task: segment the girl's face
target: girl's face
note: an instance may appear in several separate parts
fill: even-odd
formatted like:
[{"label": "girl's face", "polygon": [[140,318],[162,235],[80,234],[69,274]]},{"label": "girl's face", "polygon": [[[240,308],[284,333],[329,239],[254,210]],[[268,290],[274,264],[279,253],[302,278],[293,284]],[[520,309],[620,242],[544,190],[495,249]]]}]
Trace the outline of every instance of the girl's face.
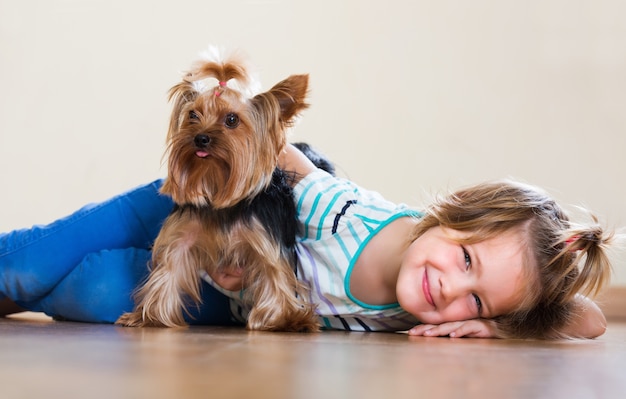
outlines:
[{"label": "girl's face", "polygon": [[522,231],[514,230],[474,244],[460,244],[459,240],[468,236],[468,233],[436,226],[430,229],[411,244],[402,262],[396,286],[396,293],[399,303],[403,309],[412,314],[425,324],[440,324],[444,322],[459,321],[477,318],[491,318],[512,311],[523,295],[524,279],[524,252]]}]

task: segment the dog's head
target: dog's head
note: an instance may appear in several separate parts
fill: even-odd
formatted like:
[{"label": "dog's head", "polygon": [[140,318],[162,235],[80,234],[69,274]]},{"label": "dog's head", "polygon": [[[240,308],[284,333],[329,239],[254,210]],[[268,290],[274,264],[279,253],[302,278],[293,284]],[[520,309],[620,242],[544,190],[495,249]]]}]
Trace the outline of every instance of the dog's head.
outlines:
[{"label": "dog's head", "polygon": [[287,131],[299,113],[308,106],[305,101],[308,84],[308,75],[293,75],[275,85],[268,91],[254,95],[255,82],[248,67],[241,57],[232,55],[222,58],[217,51],[211,50],[209,56],[195,64],[182,81],[171,89],[169,95],[173,108],[167,140],[168,175],[162,189],[163,193],[170,195],[177,204],[210,205],[215,208],[225,208],[256,195],[268,186],[279,155],[286,144]]}]

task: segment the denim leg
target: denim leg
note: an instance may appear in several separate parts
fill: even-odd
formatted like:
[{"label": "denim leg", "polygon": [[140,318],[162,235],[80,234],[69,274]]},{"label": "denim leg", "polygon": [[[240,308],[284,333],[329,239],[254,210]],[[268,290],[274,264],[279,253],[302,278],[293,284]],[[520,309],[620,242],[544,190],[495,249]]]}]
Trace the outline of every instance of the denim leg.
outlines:
[{"label": "denim leg", "polygon": [[129,249],[107,250],[89,254],[60,281],[56,286],[43,297],[30,301],[15,301],[24,308],[33,311],[43,312],[50,316],[75,321],[102,323],[114,323],[122,313],[133,309],[134,304],[132,296],[135,289],[148,274],[148,264],[151,254],[149,250],[144,249],[128,248]]},{"label": "denim leg", "polygon": [[201,279],[201,304],[197,305],[188,305],[185,317],[186,321],[191,325],[208,325],[231,326],[243,326],[244,324],[238,321],[232,316],[230,299],[207,283]]},{"label": "denim leg", "polygon": [[141,186],[104,202],[85,206],[71,215],[47,225],[38,225],[31,228],[0,234],[0,298],[4,295],[15,301],[27,302],[40,298],[49,292],[89,254],[107,249],[116,249],[133,247],[148,249],[152,243],[173,205],[171,199],[158,193],[162,181],[158,180],[149,184]]},{"label": "denim leg", "polygon": [[[133,293],[148,275],[148,265],[151,255],[149,250],[132,248],[115,250],[106,250],[88,255],[50,292],[43,298],[29,302],[17,302],[20,306],[33,311],[40,311],[54,317],[75,321],[102,323],[114,323],[122,313],[133,310]],[[204,282],[202,292],[202,304],[198,306],[189,305],[191,317],[187,320],[192,324],[225,325],[237,324],[231,321],[230,303],[227,297]]]}]

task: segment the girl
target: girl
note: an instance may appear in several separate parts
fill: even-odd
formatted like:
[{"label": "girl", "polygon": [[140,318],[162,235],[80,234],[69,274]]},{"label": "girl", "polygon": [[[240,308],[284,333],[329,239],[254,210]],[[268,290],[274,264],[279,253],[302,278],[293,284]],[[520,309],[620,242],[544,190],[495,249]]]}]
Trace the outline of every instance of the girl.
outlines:
[{"label": "girl", "polygon": [[[293,146],[288,146],[279,162],[282,168],[297,174],[294,189],[300,226],[297,277],[308,289],[308,301],[315,305],[323,328],[368,331],[407,331],[414,335],[538,338],[595,337],[604,333],[606,322],[599,308],[585,296],[597,293],[608,280],[610,265],[604,249],[611,239],[596,223],[589,226],[573,225],[554,201],[535,188],[512,182],[488,183],[465,189],[436,202],[422,213],[387,201],[376,193],[367,191],[344,179],[336,178],[318,169]],[[95,205],[88,206],[52,224],[0,235],[0,290],[5,314],[23,309],[44,312],[54,317],[89,322],[112,322],[133,307],[132,292],[146,276],[150,245],[173,204],[168,198],[158,195],[159,181]],[[189,307],[189,322],[203,324],[235,324],[245,322],[246,304],[241,301],[242,279],[239,270],[225,270],[205,278],[202,304]]]}]

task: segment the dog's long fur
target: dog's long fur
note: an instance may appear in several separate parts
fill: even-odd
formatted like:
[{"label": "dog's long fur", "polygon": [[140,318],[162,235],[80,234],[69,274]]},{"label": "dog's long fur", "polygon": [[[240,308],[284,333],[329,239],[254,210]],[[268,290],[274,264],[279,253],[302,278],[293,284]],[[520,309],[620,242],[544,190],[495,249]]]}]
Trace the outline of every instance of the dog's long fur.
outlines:
[{"label": "dog's long fur", "polygon": [[[300,112],[308,106],[305,101],[308,85],[308,75],[292,75],[265,92],[247,98],[245,89],[252,85],[247,65],[235,56],[225,60],[209,59],[197,64],[170,92],[170,98],[174,105],[168,135],[168,175],[161,191],[171,196],[177,205],[166,221],[154,244],[151,274],[136,294],[136,309],[121,316],[117,323],[129,326],[182,326],[186,324],[184,314],[186,307],[200,302],[200,270],[212,276],[225,271],[242,272],[245,300],[251,305],[247,328],[255,330],[288,331],[316,331],[319,327],[313,306],[306,301],[306,289],[297,280],[294,272],[295,258],[295,207],[288,174],[277,168],[278,157],[286,144],[286,132]],[[210,85],[205,82],[212,77],[218,84]],[[323,168],[332,168],[331,164],[323,163]]]}]

